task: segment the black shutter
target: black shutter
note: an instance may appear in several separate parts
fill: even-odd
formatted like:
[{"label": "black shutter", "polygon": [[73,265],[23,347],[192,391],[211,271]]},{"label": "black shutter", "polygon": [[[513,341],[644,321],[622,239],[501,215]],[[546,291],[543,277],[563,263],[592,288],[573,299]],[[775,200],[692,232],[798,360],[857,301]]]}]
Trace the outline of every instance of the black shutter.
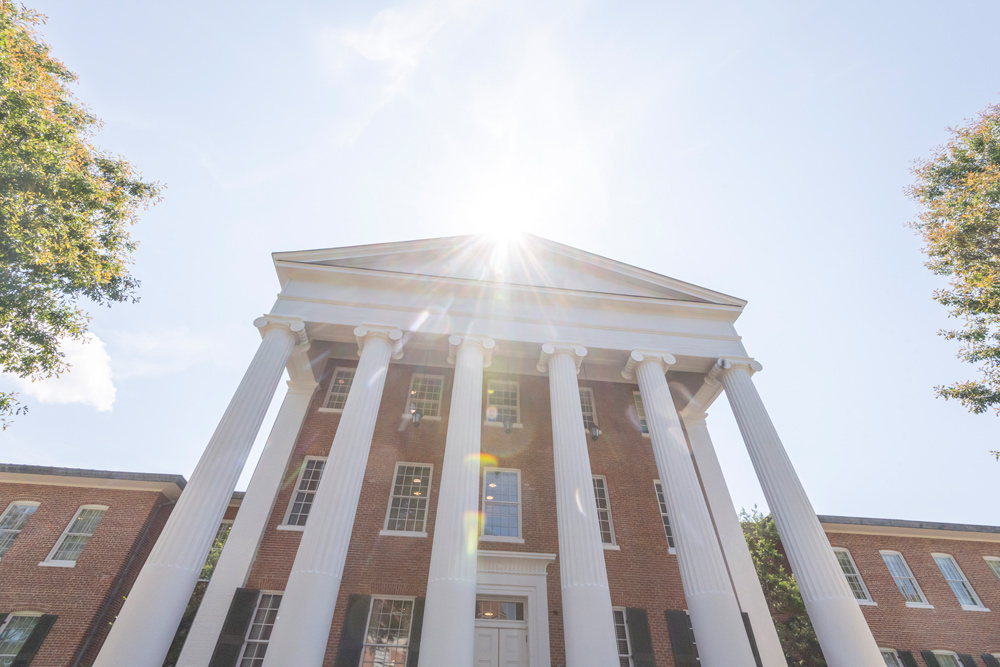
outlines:
[{"label": "black shutter", "polygon": [[940,664],[932,651],[921,651],[921,654],[924,660],[928,667],[940,667]]},{"label": "black shutter", "polygon": [[28,667],[32,661],[57,618],[55,615],[42,615],[11,664],[11,667]]},{"label": "black shutter", "polygon": [[897,651],[898,656],[905,667],[918,667],[917,663],[914,657],[912,652],[908,651]]},{"label": "black shutter", "polygon": [[988,653],[984,653],[980,656],[987,667],[1000,667],[1000,661],[996,657]]},{"label": "black shutter", "polygon": [[240,656],[248,628],[252,620],[259,595],[259,590],[242,588],[237,588],[221,632],[208,667],[235,667]]},{"label": "black shutter", "polygon": [[756,667],[763,667],[755,637],[748,613],[742,612],[741,614],[755,662]]},{"label": "black shutter", "polygon": [[964,667],[978,667],[973,656],[968,654],[959,654],[959,659],[963,666]]},{"label": "black shutter", "polygon": [[349,596],[344,622],[339,641],[338,651],[333,667],[356,667],[360,662],[366,629],[366,624],[371,603],[371,596],[367,596],[354,594]]},{"label": "black shutter", "polygon": [[421,637],[425,598],[423,597],[417,597],[414,602],[411,619],[409,645],[409,649],[407,654],[406,667],[417,667]]},{"label": "black shutter", "polygon": [[699,664],[693,640],[690,621],[687,612],[680,610],[666,610],[665,614],[676,667],[697,667]]},{"label": "black shutter", "polygon": [[6,619],[8,615],[9,614],[4,613],[0,613],[0,624],[1,626]]},{"label": "black shutter", "polygon": [[632,660],[635,667],[655,667],[655,662],[650,629],[646,610],[641,608],[627,608],[625,617],[630,639]]}]

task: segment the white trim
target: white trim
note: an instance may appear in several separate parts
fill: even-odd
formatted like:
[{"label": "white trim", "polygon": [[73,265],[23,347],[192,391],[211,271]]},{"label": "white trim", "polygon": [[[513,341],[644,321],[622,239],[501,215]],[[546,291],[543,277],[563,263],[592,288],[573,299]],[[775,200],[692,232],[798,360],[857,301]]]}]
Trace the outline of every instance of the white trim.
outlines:
[{"label": "white trim", "polygon": [[440,419],[442,410],[443,394],[445,379],[443,375],[416,372],[411,374],[411,381],[408,389],[407,400],[407,416],[411,415],[416,410],[412,407],[411,398],[415,392],[414,385],[417,379],[436,379],[440,381],[438,389],[438,394],[436,399],[418,399],[425,403],[429,403],[433,404],[437,414],[431,415],[422,412],[422,419]]},{"label": "white trim", "polygon": [[[960,581],[965,585],[967,591],[975,603],[971,605],[965,604],[958,600],[962,609],[968,611],[990,611],[983,603],[981,599],[969,581],[967,577],[955,558],[951,554],[943,553],[931,553],[932,558],[935,562],[941,572],[942,576],[947,582],[951,590],[951,580],[948,579],[937,560],[939,558],[945,558],[949,559],[961,577]],[[957,593],[955,598],[958,599]]]},{"label": "white trim", "polygon": [[964,667],[964,664],[961,660],[959,656],[956,652],[947,650],[932,650],[931,652],[937,657],[946,656],[950,657],[954,660],[957,667]]},{"label": "white trim", "polygon": [[[430,499],[434,466],[430,463],[408,462],[397,461],[393,471],[383,526],[379,534],[386,535],[417,537],[427,537],[426,529],[431,506]],[[396,481],[399,475],[400,466],[409,466],[429,469],[427,477],[426,494],[423,498],[424,502],[424,516],[422,522],[422,530],[414,531],[406,531],[390,530],[388,526],[394,498],[396,498],[395,491]]]},{"label": "white trim", "polygon": [[620,653],[617,644],[617,632],[616,635],[616,651],[618,651],[619,662],[621,658],[627,658],[630,667],[634,666],[633,657],[633,650],[632,643],[628,626],[627,609],[624,607],[612,607],[613,616],[612,621],[616,629],[617,624],[614,618],[614,612],[621,612],[622,616],[625,635],[626,646],[628,650],[628,653],[624,655]]},{"label": "white trim", "polygon": [[[662,490],[662,483],[660,479],[653,479],[654,489],[654,497],[657,503],[657,509],[662,522],[660,526],[664,531],[664,535],[667,542],[668,550],[668,554],[676,554],[676,547],[670,544],[671,541],[677,542],[673,534],[673,528],[670,522],[669,511],[665,512],[662,510],[665,506],[665,495]],[[663,524],[663,517],[667,517],[667,523],[671,528],[671,533],[669,538],[667,537],[666,528]],[[661,505],[660,498],[663,495],[663,502]],[[657,486],[661,487],[658,490]]]},{"label": "white trim", "polygon": [[633,390],[633,402],[636,412],[637,423],[640,432],[643,437],[649,437],[648,420],[647,422],[645,407],[641,396],[641,392],[637,390]]},{"label": "white trim", "polygon": [[[495,467],[483,467],[482,479],[481,510],[483,518],[479,540],[486,541],[524,544],[523,534],[522,509],[523,503],[521,477],[521,469],[511,469]],[[507,536],[485,535],[486,523],[486,514],[487,492],[486,476],[489,472],[510,473],[515,473],[517,481],[517,523],[518,532],[517,536]],[[502,502],[492,500],[489,502]]]},{"label": "white trim", "polygon": [[[925,608],[932,609],[934,608],[929,602],[902,553],[894,550],[880,550],[879,553],[883,557],[883,561],[893,579],[899,593],[903,597],[907,607],[914,608]],[[906,601],[895,577],[885,561],[885,555],[892,555],[899,556],[901,562],[908,576],[922,601]]]},{"label": "white trim", "polygon": [[551,667],[547,578],[547,567],[556,558],[555,554],[483,551],[479,549],[477,563],[476,590],[477,596],[522,598],[527,600],[525,615],[528,625],[528,664],[532,667]]},{"label": "white trim", "polygon": [[898,666],[903,667],[903,663],[899,657],[898,653],[895,649],[879,647],[880,654],[883,654],[883,661],[884,659],[884,654],[888,653],[892,654]]},{"label": "white trim", "polygon": [[[514,426],[516,428],[521,426],[521,418],[520,401],[521,395],[520,388],[520,384],[518,380],[510,380],[495,378],[487,380],[486,415],[485,422],[488,424],[495,424],[499,426],[503,426],[502,419],[495,419],[491,420],[488,416],[490,407],[497,407],[490,405],[490,398],[493,394],[491,387],[495,384],[515,385],[516,398]],[[512,406],[501,406],[507,408]]]},{"label": "white trim", "polygon": [[[342,412],[343,408],[334,408],[326,407],[329,403],[331,397],[333,393],[334,384],[337,378],[337,374],[341,371],[351,371],[351,382],[347,389],[349,394],[357,370],[355,366],[336,366],[331,376],[329,386],[319,410],[321,412],[338,413]],[[347,399],[345,394],[345,406]]]},{"label": "white trim", "polygon": [[[291,515],[293,506],[296,502],[296,496],[300,491],[299,487],[302,482],[303,476],[308,467],[309,461],[323,461],[323,466],[320,471],[320,481],[325,471],[326,465],[329,457],[305,456],[301,462],[297,476],[281,523],[277,528],[280,530],[304,530],[306,524],[288,524]],[[313,502],[315,499],[316,491],[310,491],[313,495]],[[308,521],[308,514],[306,514],[306,521]]]},{"label": "white trim", "polygon": [[383,529],[379,532],[379,536],[411,537],[424,538],[428,537],[428,533],[416,531],[395,531]]},{"label": "white trim", "polygon": [[[91,504],[86,504],[79,507],[46,557],[39,565],[51,567],[75,567],[77,560],[54,560],[53,556],[57,552],[68,535],[74,523],[84,510],[101,510],[106,514],[109,509],[107,505]],[[103,515],[92,533],[88,535],[87,545],[96,532],[97,528],[105,516]],[[82,549],[79,555],[82,555]]]},{"label": "white trim", "polygon": [[[606,509],[611,541],[607,543],[603,541],[603,531],[601,531],[602,545],[606,547],[611,546],[617,546],[616,536],[614,527],[613,514],[611,509],[610,494],[606,476],[602,475],[592,475],[593,480],[600,480],[604,492],[607,505]],[[594,491],[595,501],[595,508],[597,509],[599,525],[600,525],[600,512],[603,510],[597,504],[597,493],[595,487]]]},{"label": "white trim", "polygon": [[[844,547],[832,547],[835,554],[842,553],[846,554],[848,560],[854,571],[853,574],[857,579],[866,598],[860,599],[854,596],[860,605],[877,606],[872,597],[857,566],[849,549]],[[843,571],[842,563],[838,563]],[[845,572],[845,579],[847,579],[847,573]],[[848,578],[848,583],[850,586],[850,581]]]},{"label": "white trim", "polygon": [[588,412],[582,410],[583,404],[583,395],[586,393],[589,397],[589,401],[591,408],[589,412],[590,420],[593,424],[599,427],[600,422],[599,421],[596,408],[596,401],[592,387],[587,387],[581,386],[579,389],[581,396],[581,410],[583,414],[584,423],[583,424],[584,431],[589,435],[589,429],[587,425]]}]

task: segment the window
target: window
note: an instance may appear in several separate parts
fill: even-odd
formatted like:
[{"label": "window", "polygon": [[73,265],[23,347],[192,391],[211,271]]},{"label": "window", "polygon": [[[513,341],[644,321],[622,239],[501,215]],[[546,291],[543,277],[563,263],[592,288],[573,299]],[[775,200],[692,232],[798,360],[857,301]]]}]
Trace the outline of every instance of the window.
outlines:
[{"label": "window", "polygon": [[356,370],[354,367],[337,367],[334,372],[331,382],[324,404],[323,409],[331,411],[342,411],[346,403]]},{"label": "window", "polygon": [[270,592],[261,592],[258,598],[257,605],[245,641],[239,667],[260,667],[263,663],[282,597],[282,593]]},{"label": "window", "polygon": [[902,555],[898,552],[890,551],[881,551],[880,553],[901,594],[906,602],[907,606],[930,606]]},{"label": "window", "polygon": [[940,667],[963,667],[962,663],[961,663],[957,654],[950,651],[932,651],[937,660]]},{"label": "window", "polygon": [[643,435],[648,435],[649,433],[645,412],[640,392],[634,390],[633,395],[638,423],[640,430]]},{"label": "window", "polygon": [[286,515],[284,526],[300,527],[306,524],[322,475],[327,459],[315,457],[306,457],[301,467]]},{"label": "window", "polygon": [[41,614],[25,613],[15,613],[8,617],[0,630],[0,667],[10,667],[40,619]]},{"label": "window", "polygon": [[360,667],[404,667],[406,662],[414,600],[412,598],[372,598]]},{"label": "window", "polygon": [[516,470],[504,470],[492,468],[484,468],[483,513],[484,517],[482,537],[500,539],[508,538],[515,540],[521,537],[520,528],[520,473]]},{"label": "window", "polygon": [[525,619],[524,614],[524,603],[515,601],[491,599],[477,599],[475,609],[475,618],[480,619],[522,621]]},{"label": "window", "polygon": [[668,549],[669,553],[676,553],[674,541],[669,521],[668,512],[661,482],[655,479],[654,486],[663,525],[668,545]]},{"label": "window", "polygon": [[988,565],[996,577],[1000,580],[1000,557],[988,557],[984,557]]},{"label": "window", "polygon": [[100,523],[108,508],[104,506],[85,505],[79,508],[77,512],[59,539],[44,564],[74,566],[84,548]]},{"label": "window", "polygon": [[615,545],[615,538],[608,494],[606,478],[602,476],[593,476],[593,484],[602,543],[608,545]]},{"label": "window", "polygon": [[220,525],[202,570],[199,581],[209,581],[217,564],[223,548],[231,530],[233,522],[232,520],[223,520]]},{"label": "window", "polygon": [[627,626],[626,617],[626,610],[623,608],[613,608],[613,614],[614,626],[620,663],[620,667],[632,667],[630,639]]},{"label": "window", "polygon": [[597,418],[593,390],[589,388],[579,388],[584,429],[588,430],[593,426],[597,426]]},{"label": "window", "polygon": [[883,647],[880,651],[885,662],[886,667],[904,667],[896,651],[892,649],[884,649]]},{"label": "window", "polygon": [[427,505],[433,467],[427,464],[397,463],[395,467],[393,488],[390,497],[383,533],[404,533],[425,536],[425,531]]},{"label": "window", "polygon": [[986,610],[969,582],[953,557],[947,554],[933,553],[932,557],[964,610]]},{"label": "window", "polygon": [[519,385],[517,381],[510,381],[490,380],[488,384],[487,397],[487,422],[493,422],[501,424],[507,419],[514,424],[520,424],[519,401]]},{"label": "window", "polygon": [[842,570],[853,593],[858,602],[864,604],[874,604],[869,592],[860,575],[858,570],[848,549],[844,548],[834,548],[833,550]]},{"label": "window", "polygon": [[37,508],[40,503],[27,501],[11,503],[0,518],[0,559],[6,553]]},{"label": "window", "polygon": [[439,418],[444,380],[444,376],[414,373],[411,378],[408,408],[407,412],[411,414],[419,410],[423,417]]}]

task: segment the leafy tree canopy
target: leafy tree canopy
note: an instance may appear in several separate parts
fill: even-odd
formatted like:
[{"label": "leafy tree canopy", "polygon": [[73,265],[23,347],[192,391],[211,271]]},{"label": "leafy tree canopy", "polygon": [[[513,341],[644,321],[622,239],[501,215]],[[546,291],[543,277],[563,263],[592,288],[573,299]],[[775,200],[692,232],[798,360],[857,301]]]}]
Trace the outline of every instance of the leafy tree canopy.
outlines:
[{"label": "leafy tree canopy", "polygon": [[928,268],[948,279],[948,288],[935,291],[934,299],[948,308],[950,315],[963,321],[962,328],[938,332],[946,338],[961,342],[958,358],[979,366],[982,379],[936,387],[937,396],[957,399],[972,412],[981,413],[992,407],[1000,413],[1000,105],[991,105],[966,125],[950,129],[950,140],[929,159],[918,161],[912,170],[916,178],[907,194],[921,206],[918,219],[910,224],[923,238]]},{"label": "leafy tree canopy", "polygon": [[[143,180],[126,160],[96,147],[92,140],[102,124],[67,88],[77,77],[50,55],[50,50],[37,31],[45,18],[28,8],[0,0],[0,370],[35,380],[59,374],[69,368],[58,348],[63,339],[82,339],[90,319],[80,303],[84,300],[102,305],[134,300],[139,283],[128,270],[136,243],[129,235],[129,227],[137,221],[137,212],[159,201],[161,185]],[[6,429],[10,417],[22,410],[14,393],[0,391],[0,424]]]}]

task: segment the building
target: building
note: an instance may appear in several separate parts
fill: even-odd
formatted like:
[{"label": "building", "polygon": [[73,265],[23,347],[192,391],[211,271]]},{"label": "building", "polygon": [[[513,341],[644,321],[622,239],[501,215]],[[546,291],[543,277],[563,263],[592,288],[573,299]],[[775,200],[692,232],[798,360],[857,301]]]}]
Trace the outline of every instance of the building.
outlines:
[{"label": "building", "polygon": [[[648,666],[777,667],[785,661],[707,430],[706,413],[724,390],[732,407],[830,667],[880,666],[924,645],[884,645],[900,653],[884,655],[869,626],[874,614],[891,618],[895,603],[861,606],[839,555],[833,551],[752,382],[761,365],[748,355],[734,326],[745,301],[532,236],[507,244],[477,236],[275,254],[281,291],[270,313],[256,320],[262,343],[135,584],[95,663],[100,667],[160,667],[275,389],[287,368],[288,389],[178,663],[182,667],[408,665]],[[857,541],[876,538],[838,531],[866,576]]]}]

